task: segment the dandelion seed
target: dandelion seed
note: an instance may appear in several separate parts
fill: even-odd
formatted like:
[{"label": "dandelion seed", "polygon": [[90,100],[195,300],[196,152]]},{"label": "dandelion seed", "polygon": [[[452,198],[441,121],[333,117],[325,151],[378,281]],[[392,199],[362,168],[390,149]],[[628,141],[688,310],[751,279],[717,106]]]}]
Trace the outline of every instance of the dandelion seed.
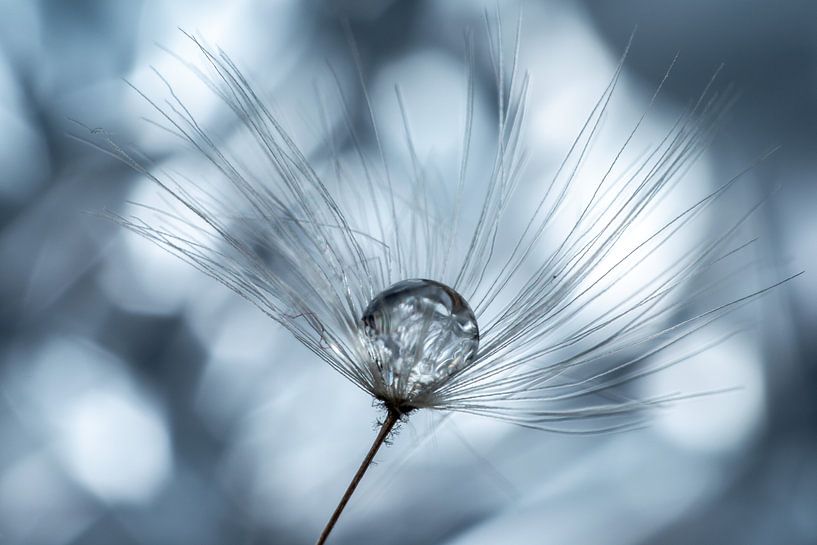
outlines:
[{"label": "dandelion seed", "polygon": [[[644,119],[638,121],[580,208],[566,237],[541,260],[544,234],[566,207],[622,72],[620,64],[556,173],[509,246],[500,242],[510,226],[509,213],[525,162],[522,135],[529,81],[518,66],[518,49],[508,63],[503,53],[502,30],[488,28],[498,97],[495,153],[489,171],[473,172],[471,151],[475,80],[471,69],[464,99],[465,121],[455,196],[444,213],[414,146],[405,102],[398,88],[395,97],[402,115],[409,168],[398,175],[410,183],[398,183],[392,161],[387,157],[362,76],[361,83],[376,151],[373,157],[366,152],[345,110],[351,159],[336,152],[335,136],[328,136],[333,174],[322,177],[230,58],[190,37],[206,60],[204,69],[185,63],[231,110],[245,138],[228,147],[206,132],[168,84],[166,102],[142,95],[161,117],[155,124],[178,136],[216,172],[213,184],[158,170],[102,133],[99,145],[159,185],[170,196],[167,208],[144,207],[149,220],[110,214],[125,227],[163,247],[244,297],[286,328],[313,353],[381,404],[387,413],[377,437],[317,543],[324,543],[374,456],[398,422],[416,409],[432,409],[488,416],[527,427],[566,433],[593,433],[626,429],[640,425],[645,410],[685,398],[676,393],[650,399],[632,399],[616,388],[677,362],[652,362],[656,355],[766,290],[709,309],[683,321],[673,323],[668,316],[683,305],[674,296],[694,283],[693,295],[707,297],[718,285],[696,283],[725,256],[742,248],[735,235],[749,213],[715,241],[705,241],[656,272],[622,303],[586,319],[586,310],[723,196],[739,177],[729,180],[622,251],[621,239],[666,194],[707,145],[730,98],[707,90],[634,165],[622,167],[622,158]],[[467,220],[465,198],[475,177],[486,182],[473,226]],[[473,48],[468,47],[467,64],[474,64]],[[318,110],[328,108],[321,94]]]}]

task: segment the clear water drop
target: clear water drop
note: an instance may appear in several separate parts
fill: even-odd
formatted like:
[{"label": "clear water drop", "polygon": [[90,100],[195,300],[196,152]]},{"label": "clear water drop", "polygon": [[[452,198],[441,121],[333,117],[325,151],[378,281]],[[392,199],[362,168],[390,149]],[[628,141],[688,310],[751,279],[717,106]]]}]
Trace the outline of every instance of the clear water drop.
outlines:
[{"label": "clear water drop", "polygon": [[410,405],[470,363],[477,354],[479,334],[476,318],[468,303],[453,289],[441,283],[424,279],[412,279],[398,282],[379,294],[369,303],[362,316],[364,344],[379,369],[385,391],[383,396],[390,400]]}]

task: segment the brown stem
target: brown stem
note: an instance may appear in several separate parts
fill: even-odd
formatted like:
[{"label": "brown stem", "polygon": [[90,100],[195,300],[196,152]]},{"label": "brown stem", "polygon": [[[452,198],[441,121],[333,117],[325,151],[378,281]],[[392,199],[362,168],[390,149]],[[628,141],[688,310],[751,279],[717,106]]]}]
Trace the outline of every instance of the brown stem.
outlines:
[{"label": "brown stem", "polygon": [[380,429],[378,434],[368,452],[349,485],[331,517],[324,528],[315,545],[324,545],[328,537],[338,520],[342,512],[383,443],[401,416],[396,410],[389,409],[388,414]]}]

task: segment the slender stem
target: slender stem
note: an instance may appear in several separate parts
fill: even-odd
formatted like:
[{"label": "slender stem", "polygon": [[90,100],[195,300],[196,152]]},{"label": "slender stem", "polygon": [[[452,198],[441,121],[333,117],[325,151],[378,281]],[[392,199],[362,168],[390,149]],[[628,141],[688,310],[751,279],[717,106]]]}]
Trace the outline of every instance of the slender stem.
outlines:
[{"label": "slender stem", "polygon": [[388,414],[367,454],[347,488],[344,494],[331,517],[324,528],[315,545],[324,545],[328,537],[338,520],[342,512],[380,448],[400,417],[399,413],[393,409],[389,409]]}]

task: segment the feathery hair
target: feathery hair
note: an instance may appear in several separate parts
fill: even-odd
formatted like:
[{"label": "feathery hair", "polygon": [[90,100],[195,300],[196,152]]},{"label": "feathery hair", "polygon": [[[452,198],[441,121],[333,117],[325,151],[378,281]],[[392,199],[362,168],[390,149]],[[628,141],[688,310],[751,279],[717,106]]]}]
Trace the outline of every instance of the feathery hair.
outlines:
[{"label": "feathery hair", "polygon": [[[682,360],[683,356],[658,361],[665,350],[765,290],[708,309],[682,321],[671,321],[686,299],[708,295],[717,285],[700,281],[725,255],[742,248],[735,235],[752,210],[716,239],[703,241],[650,276],[623,302],[587,317],[590,308],[726,193],[740,176],[726,181],[623,251],[622,241],[637,220],[666,196],[708,145],[730,98],[707,87],[664,135],[631,166],[620,164],[662,87],[664,80],[603,174],[592,182],[593,191],[578,207],[567,235],[557,245],[547,243],[546,231],[577,197],[572,193],[622,74],[624,55],[563,160],[523,222],[511,217],[511,204],[527,160],[523,137],[530,80],[518,64],[519,31],[517,26],[514,54],[505,59],[501,27],[489,32],[497,99],[494,153],[490,169],[474,172],[472,152],[475,85],[473,47],[466,48],[470,69],[465,91],[463,140],[453,202],[441,207],[440,186],[418,156],[403,96],[398,87],[395,96],[402,116],[407,168],[397,169],[384,145],[361,70],[360,83],[368,114],[369,134],[359,135],[343,97],[337,102],[346,124],[345,153],[335,147],[337,135],[327,135],[329,166],[324,174],[294,141],[281,122],[226,53],[207,47],[190,35],[205,61],[204,70],[185,62],[231,111],[241,139],[228,147],[206,131],[165,80],[168,98],[162,103],[134,88],[159,114],[158,126],[178,136],[214,172],[215,184],[158,169],[98,130],[99,145],[159,185],[169,198],[166,208],[143,207],[144,217],[110,216],[128,229],[152,241],[222,283],[282,325],[317,356],[388,409],[389,418],[319,543],[323,541],[377,449],[396,421],[418,408],[481,414],[528,427],[570,433],[613,431],[639,425],[645,409],[681,399],[689,392],[635,400],[616,388]],[[400,377],[390,376],[389,352],[373,348],[364,314],[379,295],[407,280],[441,287],[449,312],[459,299],[479,326],[473,353],[428,381],[418,382],[407,372],[421,363],[419,354]],[[434,326],[435,311],[422,311],[414,325],[420,346]],[[465,205],[473,200],[472,182],[483,189],[476,211]],[[373,141],[374,154],[361,142],[364,136]],[[510,229],[517,229],[511,245],[505,242]],[[318,97],[318,109],[328,108],[323,96]]]}]

